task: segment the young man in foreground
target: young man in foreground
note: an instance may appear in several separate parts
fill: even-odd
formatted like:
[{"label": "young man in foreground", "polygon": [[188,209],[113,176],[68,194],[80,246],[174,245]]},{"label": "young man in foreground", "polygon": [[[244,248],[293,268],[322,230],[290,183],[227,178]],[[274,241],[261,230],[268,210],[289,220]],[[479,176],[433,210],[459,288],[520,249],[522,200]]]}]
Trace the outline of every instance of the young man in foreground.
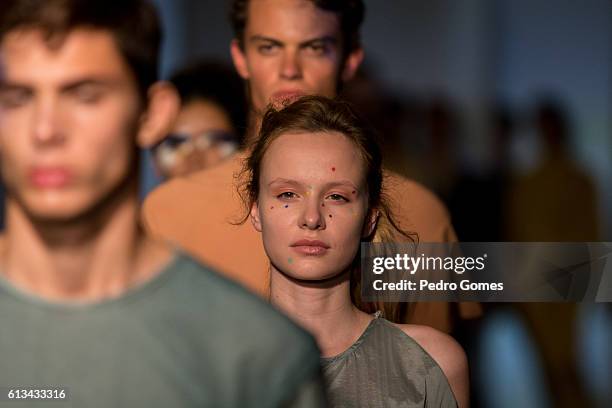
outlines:
[{"label": "young man in foreground", "polygon": [[179,103],[172,87],[155,81],[160,35],[157,18],[151,4],[137,0],[114,2],[83,0],[3,1],[0,7],[0,140],[1,170],[6,189],[6,227],[0,250],[0,391],[0,405],[30,399],[65,400],[67,406],[110,407],[169,407],[320,406],[322,402],[317,350],[310,338],[256,297],[184,256],[176,253],[145,235],[138,224],[138,146],[149,146],[167,133]]}]

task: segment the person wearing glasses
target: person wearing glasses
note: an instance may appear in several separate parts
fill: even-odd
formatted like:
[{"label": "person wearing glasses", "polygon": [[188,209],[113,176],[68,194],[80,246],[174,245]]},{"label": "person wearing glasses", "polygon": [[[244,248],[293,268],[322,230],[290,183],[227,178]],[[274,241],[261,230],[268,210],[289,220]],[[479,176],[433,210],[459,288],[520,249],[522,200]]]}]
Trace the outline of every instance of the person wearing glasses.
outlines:
[{"label": "person wearing glasses", "polygon": [[244,87],[240,78],[231,67],[219,62],[203,60],[198,60],[181,69],[171,76],[170,81],[177,89],[181,100],[181,108],[170,133],[152,149],[156,169],[160,176],[167,179],[188,174],[218,165],[237,151],[241,144],[246,124],[246,107]]}]

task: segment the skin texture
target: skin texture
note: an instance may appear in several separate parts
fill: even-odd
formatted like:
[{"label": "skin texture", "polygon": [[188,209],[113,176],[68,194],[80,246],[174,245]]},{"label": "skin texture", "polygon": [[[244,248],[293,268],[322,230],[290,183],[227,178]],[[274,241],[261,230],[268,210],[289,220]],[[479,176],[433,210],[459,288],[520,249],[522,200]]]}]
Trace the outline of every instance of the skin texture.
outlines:
[{"label": "skin texture", "polygon": [[[251,208],[251,220],[256,230],[262,233],[264,247],[271,263],[271,301],[314,335],[324,356],[331,357],[342,353],[358,339],[373,317],[360,311],[350,301],[349,270],[362,238],[372,232],[376,225],[376,212],[368,209],[364,164],[356,147],[344,135],[334,132],[316,133],[286,133],[273,140],[263,158],[259,182],[260,192],[258,200]],[[430,327],[415,325],[397,325],[400,329],[417,341],[436,361],[444,372],[461,407],[468,406],[468,385],[467,362],[464,351],[453,338]],[[329,248],[321,254],[302,254],[292,244],[301,239],[322,241]]]},{"label": "skin texture", "polygon": [[102,30],[74,29],[59,41],[47,42],[36,28],[11,31],[0,42],[0,148],[2,174],[7,191],[6,233],[1,242],[0,260],[2,273],[16,285],[46,298],[92,300],[118,295],[131,285],[152,275],[169,257],[169,251],[144,236],[138,225],[137,174],[135,170],[137,144],[144,146],[154,143],[166,133],[178,110],[178,98],[172,88],[159,82],[150,88],[147,102],[142,102],[139,98],[135,79],[116,46],[111,34]]},{"label": "skin texture", "polygon": [[342,39],[338,18],[335,14],[319,9],[310,1],[282,0],[254,0],[249,2],[247,23],[244,36],[244,50],[235,39],[231,45],[231,53],[237,71],[249,84],[251,107],[257,113],[261,113],[270,102],[277,102],[303,94],[316,94],[332,97],[336,95],[339,81],[346,81],[353,76],[363,57],[362,49],[357,49],[349,54],[343,64],[342,57]]}]

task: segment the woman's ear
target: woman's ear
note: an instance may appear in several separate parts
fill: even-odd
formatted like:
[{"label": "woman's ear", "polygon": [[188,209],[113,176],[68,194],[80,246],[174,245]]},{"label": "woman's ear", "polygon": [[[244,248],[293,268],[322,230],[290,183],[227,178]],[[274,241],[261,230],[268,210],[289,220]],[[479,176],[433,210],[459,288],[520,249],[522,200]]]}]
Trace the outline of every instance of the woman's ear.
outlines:
[{"label": "woman's ear", "polygon": [[251,221],[254,227],[258,232],[262,232],[261,221],[258,203],[256,200],[252,205],[251,207],[250,214]]},{"label": "woman's ear", "polygon": [[366,223],[365,221],[362,235],[364,238],[372,236],[376,229],[380,215],[380,211],[377,209],[370,209],[366,218]]},{"label": "woman's ear", "polygon": [[137,144],[142,148],[149,148],[165,137],[170,131],[178,115],[180,108],[180,98],[177,91],[173,85],[168,82],[161,81],[155,83],[149,88],[147,96],[148,100],[147,110],[142,115],[137,138]]}]

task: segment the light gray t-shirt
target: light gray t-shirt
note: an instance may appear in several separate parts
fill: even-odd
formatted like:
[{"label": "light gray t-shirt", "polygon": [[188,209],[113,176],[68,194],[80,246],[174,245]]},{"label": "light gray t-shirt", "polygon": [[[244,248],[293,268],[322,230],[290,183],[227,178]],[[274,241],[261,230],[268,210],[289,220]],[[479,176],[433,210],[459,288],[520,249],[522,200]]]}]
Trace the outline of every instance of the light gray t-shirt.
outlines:
[{"label": "light gray t-shirt", "polygon": [[[175,408],[184,407],[314,407],[324,405],[318,350],[313,339],[266,303],[235,284],[204,267],[184,255],[178,255],[161,273],[146,283],[117,298],[93,304],[65,304],[53,303],[24,294],[4,279],[0,279],[0,391],[0,407],[151,407]],[[69,397],[67,401],[7,401],[8,389],[30,389],[65,389]]]}]

